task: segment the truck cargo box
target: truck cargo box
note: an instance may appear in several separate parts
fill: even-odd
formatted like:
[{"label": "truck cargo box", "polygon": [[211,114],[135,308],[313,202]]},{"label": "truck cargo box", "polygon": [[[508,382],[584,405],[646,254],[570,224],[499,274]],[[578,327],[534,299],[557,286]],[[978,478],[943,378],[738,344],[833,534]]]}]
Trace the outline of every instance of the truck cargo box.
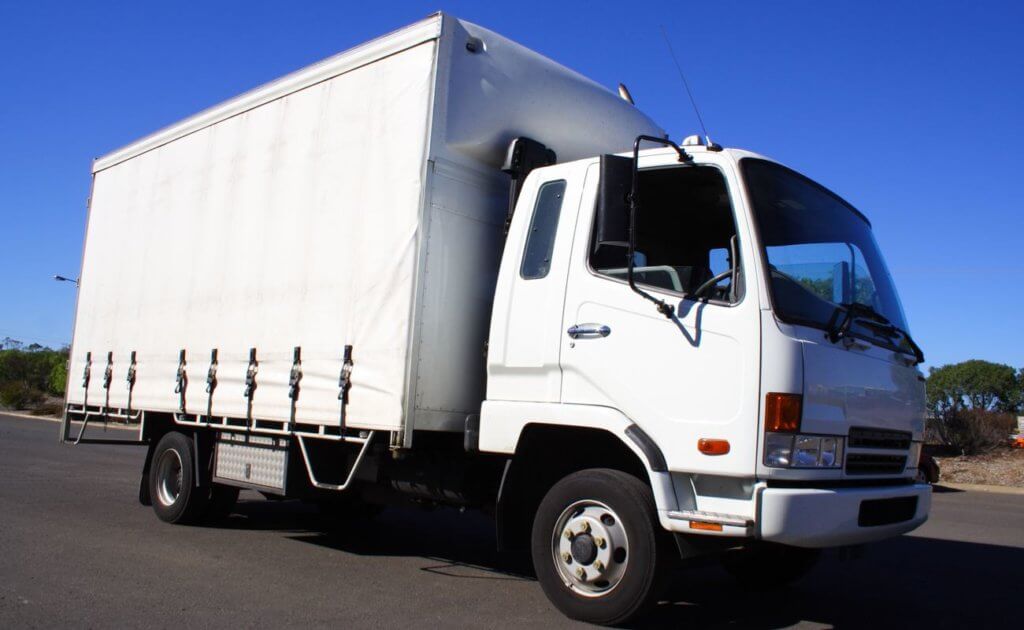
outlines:
[{"label": "truck cargo box", "polygon": [[[69,377],[68,404],[126,408],[130,389],[126,379],[134,352],[133,409],[205,415],[209,404],[215,417],[287,421],[293,412],[288,383],[299,347],[301,376],[295,414],[304,423],[330,425],[340,422],[339,380],[345,346],[351,346],[352,382],[346,414],[348,427],[396,431],[408,445],[413,430],[462,430],[467,414],[478,413],[485,394],[484,354],[510,180],[500,169],[509,141],[523,135],[545,143],[563,162],[630,146],[637,134],[664,134],[649,118],[598,84],[487,30],[441,13],[234,98],[95,161]],[[208,395],[206,385],[212,350],[217,349],[216,388]],[[255,389],[244,395],[253,352]],[[182,351],[185,380],[176,394]]]}]

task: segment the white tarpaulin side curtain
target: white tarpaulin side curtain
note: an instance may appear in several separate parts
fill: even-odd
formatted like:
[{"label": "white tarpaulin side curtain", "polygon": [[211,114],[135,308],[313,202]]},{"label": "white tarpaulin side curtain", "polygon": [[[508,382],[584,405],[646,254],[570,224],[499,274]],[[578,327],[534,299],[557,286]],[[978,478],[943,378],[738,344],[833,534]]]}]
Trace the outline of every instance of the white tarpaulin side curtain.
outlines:
[{"label": "white tarpaulin side curtain", "polygon": [[218,385],[213,396],[213,415],[246,417],[248,400],[243,396],[250,349],[255,347],[259,364],[252,416],[285,421],[289,415],[288,381],[295,345],[302,348],[301,408],[304,422],[335,423],[339,416],[338,383],[344,345],[353,345],[353,382],[360,395],[351,397],[348,414],[355,425],[392,430],[401,424],[417,234],[435,42],[431,41],[249,110],[96,173],[77,319],[70,401],[81,403],[85,393],[78,385],[87,351],[93,353],[89,404],[106,401],[101,376],[111,351],[115,365],[109,405],[123,407],[128,400],[124,377],[131,351],[138,353],[133,408],[177,411],[180,397],[173,393],[181,348],[187,352],[187,412],[206,414],[205,384],[212,348],[219,349]]}]

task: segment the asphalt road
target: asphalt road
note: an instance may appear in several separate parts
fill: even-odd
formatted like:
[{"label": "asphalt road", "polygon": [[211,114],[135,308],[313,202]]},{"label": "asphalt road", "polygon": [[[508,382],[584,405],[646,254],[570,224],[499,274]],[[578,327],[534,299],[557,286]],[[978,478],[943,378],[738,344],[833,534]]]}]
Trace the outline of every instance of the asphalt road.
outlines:
[{"label": "asphalt road", "polygon": [[[551,608],[520,558],[497,555],[490,523],[481,515],[445,510],[430,513],[389,508],[369,526],[346,532],[334,531],[310,508],[294,502],[272,502],[244,493],[235,515],[220,528],[170,526],[161,522],[136,500],[143,452],[139,447],[58,445],[56,423],[0,415],[0,627],[347,627],[557,627],[573,625]],[[799,584],[781,591],[755,592],[741,590],[715,565],[680,572],[668,600],[637,625],[652,627],[997,627],[1018,625],[1024,584],[1024,496],[969,491],[936,493],[932,519],[914,534],[870,546],[862,558],[843,561],[833,552]]]}]

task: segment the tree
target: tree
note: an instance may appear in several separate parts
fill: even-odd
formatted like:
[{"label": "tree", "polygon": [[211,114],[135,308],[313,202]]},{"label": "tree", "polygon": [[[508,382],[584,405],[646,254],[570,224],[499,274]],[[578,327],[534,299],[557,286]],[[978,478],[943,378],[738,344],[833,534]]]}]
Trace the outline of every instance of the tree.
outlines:
[{"label": "tree", "polygon": [[8,336],[1,340],[0,341],[0,350],[17,350],[21,348],[23,344],[19,341]]},{"label": "tree", "polygon": [[958,410],[990,411],[1008,413],[1015,413],[1020,407],[1023,369],[1020,376],[1012,366],[979,360],[970,360],[963,362],[931,369],[927,381],[928,404],[929,410],[933,415]]},{"label": "tree", "polygon": [[1015,405],[1014,405],[1017,413],[1024,413],[1024,366],[1018,370],[1017,380],[1016,397],[1014,401]]},{"label": "tree", "polygon": [[1021,407],[1024,370],[1019,372],[1011,366],[979,360],[972,360],[931,369],[927,382],[927,397],[932,427],[944,442],[967,454],[980,453],[1005,443],[1013,424],[1012,414]]}]

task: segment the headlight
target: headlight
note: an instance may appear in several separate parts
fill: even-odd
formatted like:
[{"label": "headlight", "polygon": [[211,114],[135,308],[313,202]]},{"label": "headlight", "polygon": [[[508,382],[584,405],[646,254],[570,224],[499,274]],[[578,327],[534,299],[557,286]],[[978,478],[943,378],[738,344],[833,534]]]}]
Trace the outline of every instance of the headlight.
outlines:
[{"label": "headlight", "polygon": [[789,467],[791,460],[794,435],[789,434],[771,433],[766,433],[765,461],[765,465],[772,467]]},{"label": "headlight", "polygon": [[764,462],[766,466],[786,468],[841,468],[842,462],[843,438],[838,437],[777,433],[767,433],[766,438]]}]

